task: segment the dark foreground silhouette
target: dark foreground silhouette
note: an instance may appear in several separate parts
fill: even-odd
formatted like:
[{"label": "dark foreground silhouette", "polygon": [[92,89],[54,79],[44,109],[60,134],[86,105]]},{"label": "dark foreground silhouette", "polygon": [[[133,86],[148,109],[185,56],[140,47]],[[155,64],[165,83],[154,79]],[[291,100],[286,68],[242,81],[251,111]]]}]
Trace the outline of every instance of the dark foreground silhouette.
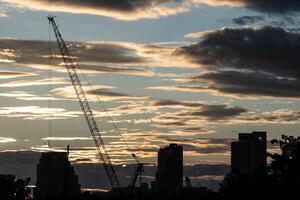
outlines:
[{"label": "dark foreground silhouette", "polygon": [[[281,199],[296,200],[300,199],[300,137],[296,138],[292,136],[287,136],[283,135],[281,140],[272,140],[271,142],[280,146],[281,151],[280,155],[276,153],[268,155],[271,160],[271,164],[264,174],[242,174],[238,172],[233,172],[226,175],[220,186],[220,192],[214,192],[206,188],[184,188],[176,194],[167,194],[162,192],[142,191],[136,190],[133,195],[124,195],[124,192],[119,196],[115,193],[104,193],[99,195],[86,192],[76,197],[47,198],[50,200],[61,199],[65,200],[69,199],[76,200],[96,200],[101,199],[105,200],[116,199],[139,199],[143,200],[170,199],[175,200],[179,199],[196,200],[241,200],[276,199]],[[31,193],[27,187],[30,181],[29,178],[25,180],[20,179],[16,180],[15,176],[11,175],[0,175],[0,187],[1,199],[10,200],[29,200]],[[40,198],[34,198],[37,200],[43,200]]]},{"label": "dark foreground silhouette", "polygon": [[31,196],[31,190],[28,188],[26,187],[28,186],[30,182],[30,178],[28,178],[25,180],[20,179],[16,179],[14,175],[0,175],[0,199],[7,200],[12,200],[10,199],[17,200],[26,200],[31,199],[30,194]]},{"label": "dark foreground silhouette", "polygon": [[264,174],[258,174],[246,175],[238,173],[233,173],[226,175],[221,185],[220,192],[222,199],[229,200],[238,200],[271,199],[300,199],[300,137],[296,138],[289,136],[282,135],[282,140],[272,140],[271,144],[279,144],[281,150],[281,154],[268,154],[268,157],[271,158],[271,164],[266,173]]}]

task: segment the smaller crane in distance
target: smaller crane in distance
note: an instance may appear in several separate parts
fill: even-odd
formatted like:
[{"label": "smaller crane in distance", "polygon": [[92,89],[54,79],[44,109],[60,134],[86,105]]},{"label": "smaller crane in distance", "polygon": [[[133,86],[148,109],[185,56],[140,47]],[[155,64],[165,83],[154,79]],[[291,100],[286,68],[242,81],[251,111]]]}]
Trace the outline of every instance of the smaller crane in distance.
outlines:
[{"label": "smaller crane in distance", "polygon": [[[54,19],[54,16],[48,16],[48,22],[52,25],[57,42],[60,53],[68,73],[70,79],[77,97],[79,103],[82,110],[88,126],[92,137],[98,152],[98,157],[102,162],[104,167],[112,189],[117,189],[121,188],[119,180],[117,176],[104,142],[97,124],[92,110],[82,86],[81,82],[76,70],[77,66],[73,61],[72,57],[66,44],[62,36]],[[129,191],[131,195],[133,191],[136,183],[136,181],[138,176],[142,174],[143,168],[143,164],[138,161],[134,153],[131,154],[137,163],[137,167],[135,169],[133,178],[129,186]]]}]

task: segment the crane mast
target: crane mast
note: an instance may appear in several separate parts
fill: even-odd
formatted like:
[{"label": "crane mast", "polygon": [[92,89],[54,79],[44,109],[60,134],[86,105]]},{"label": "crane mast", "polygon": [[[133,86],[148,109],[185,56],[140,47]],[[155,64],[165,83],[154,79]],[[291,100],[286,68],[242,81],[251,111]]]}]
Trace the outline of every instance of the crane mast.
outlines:
[{"label": "crane mast", "polygon": [[76,65],[73,61],[71,55],[65,42],[63,39],[56,23],[53,16],[48,16],[49,23],[52,25],[57,42],[59,49],[70,79],[72,84],[78,100],[89,128],[90,132],[94,142],[97,149],[99,159],[102,161],[112,189],[121,187],[110,158],[108,154],[102,137],[95,119],[91,108],[84,91],[80,80],[76,70]]}]

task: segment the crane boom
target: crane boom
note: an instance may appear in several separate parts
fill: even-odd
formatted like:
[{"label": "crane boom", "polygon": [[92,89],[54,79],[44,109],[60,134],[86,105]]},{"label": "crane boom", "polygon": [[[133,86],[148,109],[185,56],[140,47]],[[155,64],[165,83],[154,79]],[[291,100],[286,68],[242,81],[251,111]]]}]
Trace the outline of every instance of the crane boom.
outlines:
[{"label": "crane boom", "polygon": [[107,152],[104,142],[98,127],[91,108],[86,96],[85,92],[82,87],[82,85],[76,70],[76,65],[73,61],[71,55],[65,42],[63,39],[56,23],[53,16],[48,16],[49,23],[52,25],[57,42],[59,49],[70,79],[74,88],[76,95],[85,118],[87,123],[94,142],[98,152],[98,158],[102,161],[111,186],[113,188],[120,188],[120,183],[118,179],[108,153]]}]

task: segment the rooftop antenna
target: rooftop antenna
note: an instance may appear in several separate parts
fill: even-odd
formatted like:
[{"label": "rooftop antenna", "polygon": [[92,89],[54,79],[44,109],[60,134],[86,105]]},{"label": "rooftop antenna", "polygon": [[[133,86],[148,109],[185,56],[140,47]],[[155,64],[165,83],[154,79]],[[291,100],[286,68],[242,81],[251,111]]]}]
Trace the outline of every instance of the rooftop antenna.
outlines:
[{"label": "rooftop antenna", "polygon": [[[53,55],[52,48],[52,40],[51,24],[49,21],[48,32],[48,46],[49,50],[48,61],[49,66],[53,65],[52,64]],[[48,73],[48,78],[49,82],[48,89],[48,108],[51,109],[52,107],[52,102],[51,98],[52,94],[51,95],[52,87],[52,72],[51,68],[49,68]],[[49,116],[50,114],[48,121],[48,137],[52,137],[52,115],[50,111]],[[51,148],[50,140],[47,140],[48,149],[49,148]]]},{"label": "rooftop antenna", "polygon": [[70,145],[68,143],[67,148],[67,158],[69,155],[70,149]]}]

